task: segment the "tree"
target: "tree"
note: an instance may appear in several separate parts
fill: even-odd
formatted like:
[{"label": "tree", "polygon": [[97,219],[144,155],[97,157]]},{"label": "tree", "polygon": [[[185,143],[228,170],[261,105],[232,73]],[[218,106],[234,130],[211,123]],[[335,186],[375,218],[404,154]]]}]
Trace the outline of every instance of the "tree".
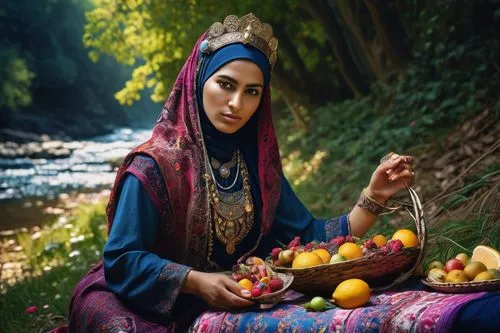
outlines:
[{"label": "tree", "polygon": [[315,19],[325,27],[330,45],[334,54],[340,70],[346,82],[356,97],[360,97],[368,93],[368,85],[366,80],[352,59],[352,54],[350,54],[348,45],[344,37],[339,23],[332,9],[325,1],[321,0],[322,1],[309,1],[303,3],[305,7]]},{"label": "tree", "polygon": [[406,35],[406,32],[396,12],[391,8],[386,0],[365,0],[366,5],[371,13],[372,19],[376,29],[379,40],[383,48],[384,53],[390,62],[397,70],[402,71],[405,67],[410,57],[410,51],[408,45],[408,39]]}]

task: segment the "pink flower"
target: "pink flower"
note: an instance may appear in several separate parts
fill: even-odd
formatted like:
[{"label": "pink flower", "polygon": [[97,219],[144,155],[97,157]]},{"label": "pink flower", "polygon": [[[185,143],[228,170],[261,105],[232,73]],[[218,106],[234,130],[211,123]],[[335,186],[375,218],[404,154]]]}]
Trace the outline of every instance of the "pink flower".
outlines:
[{"label": "pink flower", "polygon": [[38,309],[37,306],[28,306],[25,311],[25,312],[29,314],[33,314],[37,312]]}]

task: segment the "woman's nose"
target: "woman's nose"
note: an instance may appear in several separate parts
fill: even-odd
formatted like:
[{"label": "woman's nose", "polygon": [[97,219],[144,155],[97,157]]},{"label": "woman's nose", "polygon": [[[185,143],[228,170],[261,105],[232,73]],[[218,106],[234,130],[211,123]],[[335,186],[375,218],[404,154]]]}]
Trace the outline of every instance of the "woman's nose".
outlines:
[{"label": "woman's nose", "polygon": [[232,95],[231,98],[228,103],[231,109],[235,111],[240,111],[242,107],[243,101],[243,95],[239,93],[236,93]]}]

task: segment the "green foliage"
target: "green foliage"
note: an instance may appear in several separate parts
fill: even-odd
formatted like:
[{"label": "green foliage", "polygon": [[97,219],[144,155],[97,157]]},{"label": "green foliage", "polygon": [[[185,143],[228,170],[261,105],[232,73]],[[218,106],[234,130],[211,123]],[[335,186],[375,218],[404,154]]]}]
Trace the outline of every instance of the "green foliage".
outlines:
[{"label": "green foliage", "polygon": [[14,111],[20,108],[29,106],[32,101],[30,89],[32,82],[35,77],[35,74],[29,70],[26,60],[18,56],[17,52],[10,49],[0,49],[0,62],[4,64],[0,70],[0,108],[5,107],[13,111]]},{"label": "green foliage", "polygon": [[[89,134],[102,133],[108,122],[123,123],[127,120],[124,116],[124,110],[112,96],[123,83],[129,72],[108,57],[102,57],[96,65],[89,60],[81,40],[85,21],[84,12],[86,4],[75,1],[52,1],[46,0],[33,2],[19,1],[7,1],[0,12],[0,39],[4,40],[0,48],[0,56],[3,66],[0,72],[0,107],[8,112],[8,119],[30,119],[30,115],[53,117],[50,122],[42,123],[38,122],[30,123],[24,121],[19,129],[50,134],[63,131],[72,136],[72,131]],[[22,109],[23,115],[9,111]],[[15,127],[19,124],[9,122],[9,126]],[[66,125],[69,123],[75,125],[73,129]]]},{"label": "green foliage", "polygon": [[484,244],[497,249],[500,248],[500,224],[498,220],[486,214],[477,217],[473,219],[448,221],[439,227],[433,228],[429,231],[429,240],[428,249],[424,264],[425,265],[435,260],[444,262],[462,252],[466,253],[470,256],[473,250],[477,245]]}]

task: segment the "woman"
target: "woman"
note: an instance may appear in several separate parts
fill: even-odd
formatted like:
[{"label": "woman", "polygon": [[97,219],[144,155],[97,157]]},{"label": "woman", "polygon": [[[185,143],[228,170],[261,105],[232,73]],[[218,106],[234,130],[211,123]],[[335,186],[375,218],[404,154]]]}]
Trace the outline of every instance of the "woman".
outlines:
[{"label": "woman", "polygon": [[270,89],[271,70],[276,58],[277,42],[269,25],[263,24],[251,14],[239,18],[230,15],[223,23],[216,23],[199,39],[183,68],[156,124],[151,139],[136,148],[127,156],[118,172],[108,207],[109,238],[104,250],[103,259],[77,286],[71,303],[70,332],[121,331],[158,332],[183,331],[203,308],[238,309],[252,306],[249,293],[229,277],[215,272],[229,269],[239,258],[251,255],[266,256],[278,242],[286,243],[299,234],[303,241],[326,240],[338,235],[362,235],[370,228],[382,204],[391,196],[413,181],[412,157],[392,154],[388,160],[377,167],[368,185],[350,214],[327,220],[315,219],[294,194],[281,169],[277,142],[271,118]]}]

